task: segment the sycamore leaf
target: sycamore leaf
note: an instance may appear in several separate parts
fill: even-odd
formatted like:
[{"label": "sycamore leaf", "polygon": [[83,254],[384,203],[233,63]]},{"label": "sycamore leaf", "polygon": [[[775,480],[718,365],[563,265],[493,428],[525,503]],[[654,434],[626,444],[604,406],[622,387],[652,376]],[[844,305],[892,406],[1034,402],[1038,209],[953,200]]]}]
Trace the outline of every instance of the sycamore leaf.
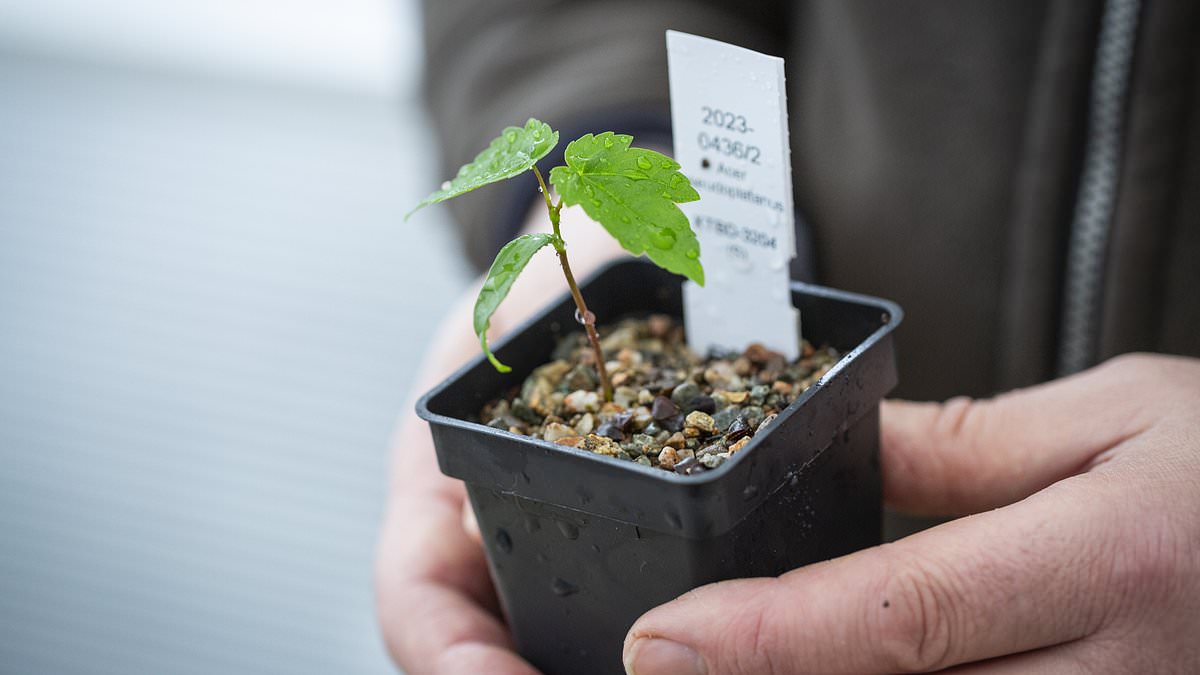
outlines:
[{"label": "sycamore leaf", "polygon": [[546,124],[531,117],[523,127],[507,127],[487,148],[478,154],[472,162],[464,165],[453,179],[427,197],[415,208],[405,216],[405,221],[414,213],[425,206],[448,200],[483,186],[513,177],[530,169],[557,145],[559,135]]},{"label": "sycamore leaf", "polygon": [[543,247],[552,243],[555,237],[548,233],[537,233],[520,236],[506,244],[498,253],[487,274],[474,306],[474,330],[480,340],[484,353],[495,368],[501,372],[508,372],[512,369],[502,363],[488,350],[487,333],[491,317],[509,292],[513,283],[535,253]]},{"label": "sycamore leaf", "polygon": [[566,149],[565,158],[567,165],[553,168],[549,179],[567,205],[581,205],[589,217],[598,222],[628,251],[635,255],[645,254],[659,266],[704,285],[704,273],[700,261],[699,244],[687,218],[676,204],[698,200],[699,196],[686,177],[679,171],[680,165],[665,155],[649,150],[630,147],[632,136],[605,132],[598,135],[588,134],[570,143]]}]

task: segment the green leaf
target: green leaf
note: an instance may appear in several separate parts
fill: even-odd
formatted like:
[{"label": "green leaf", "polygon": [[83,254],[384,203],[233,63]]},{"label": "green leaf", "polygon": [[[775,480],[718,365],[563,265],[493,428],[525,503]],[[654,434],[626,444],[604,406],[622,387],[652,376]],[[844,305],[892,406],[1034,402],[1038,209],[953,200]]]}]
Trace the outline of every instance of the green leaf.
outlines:
[{"label": "green leaf", "polygon": [[487,333],[491,317],[509,292],[514,281],[537,251],[554,241],[554,235],[547,233],[535,233],[520,236],[506,244],[498,253],[487,274],[474,307],[474,329],[481,342],[482,349],[490,362],[499,372],[508,372],[512,369],[498,361],[488,348]]},{"label": "green leaf", "polygon": [[647,149],[631,148],[632,136],[605,132],[598,135],[588,134],[568,144],[565,155],[567,166],[553,168],[549,178],[567,205],[581,205],[588,216],[606,228],[626,250],[635,255],[645,254],[657,265],[704,285],[704,273],[699,258],[699,244],[687,218],[676,204],[698,200],[699,196],[685,175],[679,171],[680,165],[667,156]]},{"label": "green leaf", "polygon": [[530,118],[523,127],[508,127],[481,152],[469,163],[460,168],[455,178],[427,197],[415,208],[405,216],[405,220],[423,207],[453,198],[483,186],[510,178],[529,170],[558,144],[559,134],[543,122]]}]

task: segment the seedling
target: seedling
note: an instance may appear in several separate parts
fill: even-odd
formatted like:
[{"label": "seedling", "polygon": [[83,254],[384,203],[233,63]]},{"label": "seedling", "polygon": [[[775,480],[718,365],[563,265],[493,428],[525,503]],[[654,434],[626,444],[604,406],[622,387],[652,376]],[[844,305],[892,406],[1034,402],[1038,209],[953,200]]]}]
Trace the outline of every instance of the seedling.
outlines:
[{"label": "seedling", "polygon": [[500,373],[512,370],[493,355],[488,347],[487,332],[491,317],[533,255],[548,245],[555,250],[576,308],[576,318],[584,326],[606,401],[613,396],[595,326],[595,316],[589,311],[571,270],[565,241],[559,228],[562,206],[580,205],[588,216],[602,225],[626,250],[635,255],[644,254],[658,266],[704,285],[698,240],[678,204],[698,200],[699,195],[673,159],[652,150],[631,147],[632,136],[607,132],[585,135],[567,145],[564,157],[566,165],[551,169],[548,180],[559,196],[555,202],[536,163],[557,146],[559,134],[546,124],[531,117],[523,127],[509,127],[440,189],[425,198],[406,218],[424,206],[442,202],[491,183],[509,179],[532,170],[547,208],[552,232],[521,235],[503,246],[492,263],[474,306],[474,330],[489,361]]}]

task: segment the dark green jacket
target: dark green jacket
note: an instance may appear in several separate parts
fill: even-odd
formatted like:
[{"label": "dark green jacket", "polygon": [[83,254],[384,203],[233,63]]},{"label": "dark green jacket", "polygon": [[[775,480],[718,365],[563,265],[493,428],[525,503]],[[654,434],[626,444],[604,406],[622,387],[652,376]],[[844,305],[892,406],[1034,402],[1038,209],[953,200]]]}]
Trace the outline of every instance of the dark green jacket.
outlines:
[{"label": "dark green jacket", "polygon": [[[908,313],[899,338],[901,382],[897,395],[931,400],[961,394],[980,396],[1044,380],[1119,353],[1140,350],[1200,355],[1200,3],[1191,0],[1147,2],[964,0],[939,2],[834,0],[805,2],[640,0],[426,0],[428,99],[443,142],[447,168],[466,162],[499,129],[537,115],[571,137],[584,131],[610,129],[652,137],[669,132],[664,30],[671,27],[786,57],[797,207],[811,224],[817,282],[895,299]],[[473,262],[484,267],[532,202],[528,186],[483,189],[454,205]]]}]

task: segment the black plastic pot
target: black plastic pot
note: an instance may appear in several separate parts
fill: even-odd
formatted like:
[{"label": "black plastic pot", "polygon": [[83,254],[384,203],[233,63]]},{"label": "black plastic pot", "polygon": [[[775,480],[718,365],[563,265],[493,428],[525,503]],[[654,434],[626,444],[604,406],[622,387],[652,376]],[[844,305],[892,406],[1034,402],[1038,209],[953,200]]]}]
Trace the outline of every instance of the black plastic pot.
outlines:
[{"label": "black plastic pot", "polygon": [[[881,543],[881,481],[878,457],[880,400],[897,382],[892,335],[903,314],[893,302],[799,283],[792,290],[793,303],[800,309],[806,338],[816,344],[828,343],[844,353],[840,361],[741,452],[715,470],[687,476],[524,437],[473,422],[483,404],[521,382],[536,367],[546,362],[561,334],[577,327],[569,297],[530,321],[495,349],[500,359],[515,369],[501,376],[481,356],[418,401],[418,414],[430,423],[442,472],[464,481],[482,532],[491,572],[519,653],[548,675],[623,673],[620,657],[625,632],[642,613],[697,586],[724,579],[770,575]],[[655,312],[681,316],[681,280],[644,262],[630,261],[609,265],[583,285],[590,308],[604,321]]]}]

